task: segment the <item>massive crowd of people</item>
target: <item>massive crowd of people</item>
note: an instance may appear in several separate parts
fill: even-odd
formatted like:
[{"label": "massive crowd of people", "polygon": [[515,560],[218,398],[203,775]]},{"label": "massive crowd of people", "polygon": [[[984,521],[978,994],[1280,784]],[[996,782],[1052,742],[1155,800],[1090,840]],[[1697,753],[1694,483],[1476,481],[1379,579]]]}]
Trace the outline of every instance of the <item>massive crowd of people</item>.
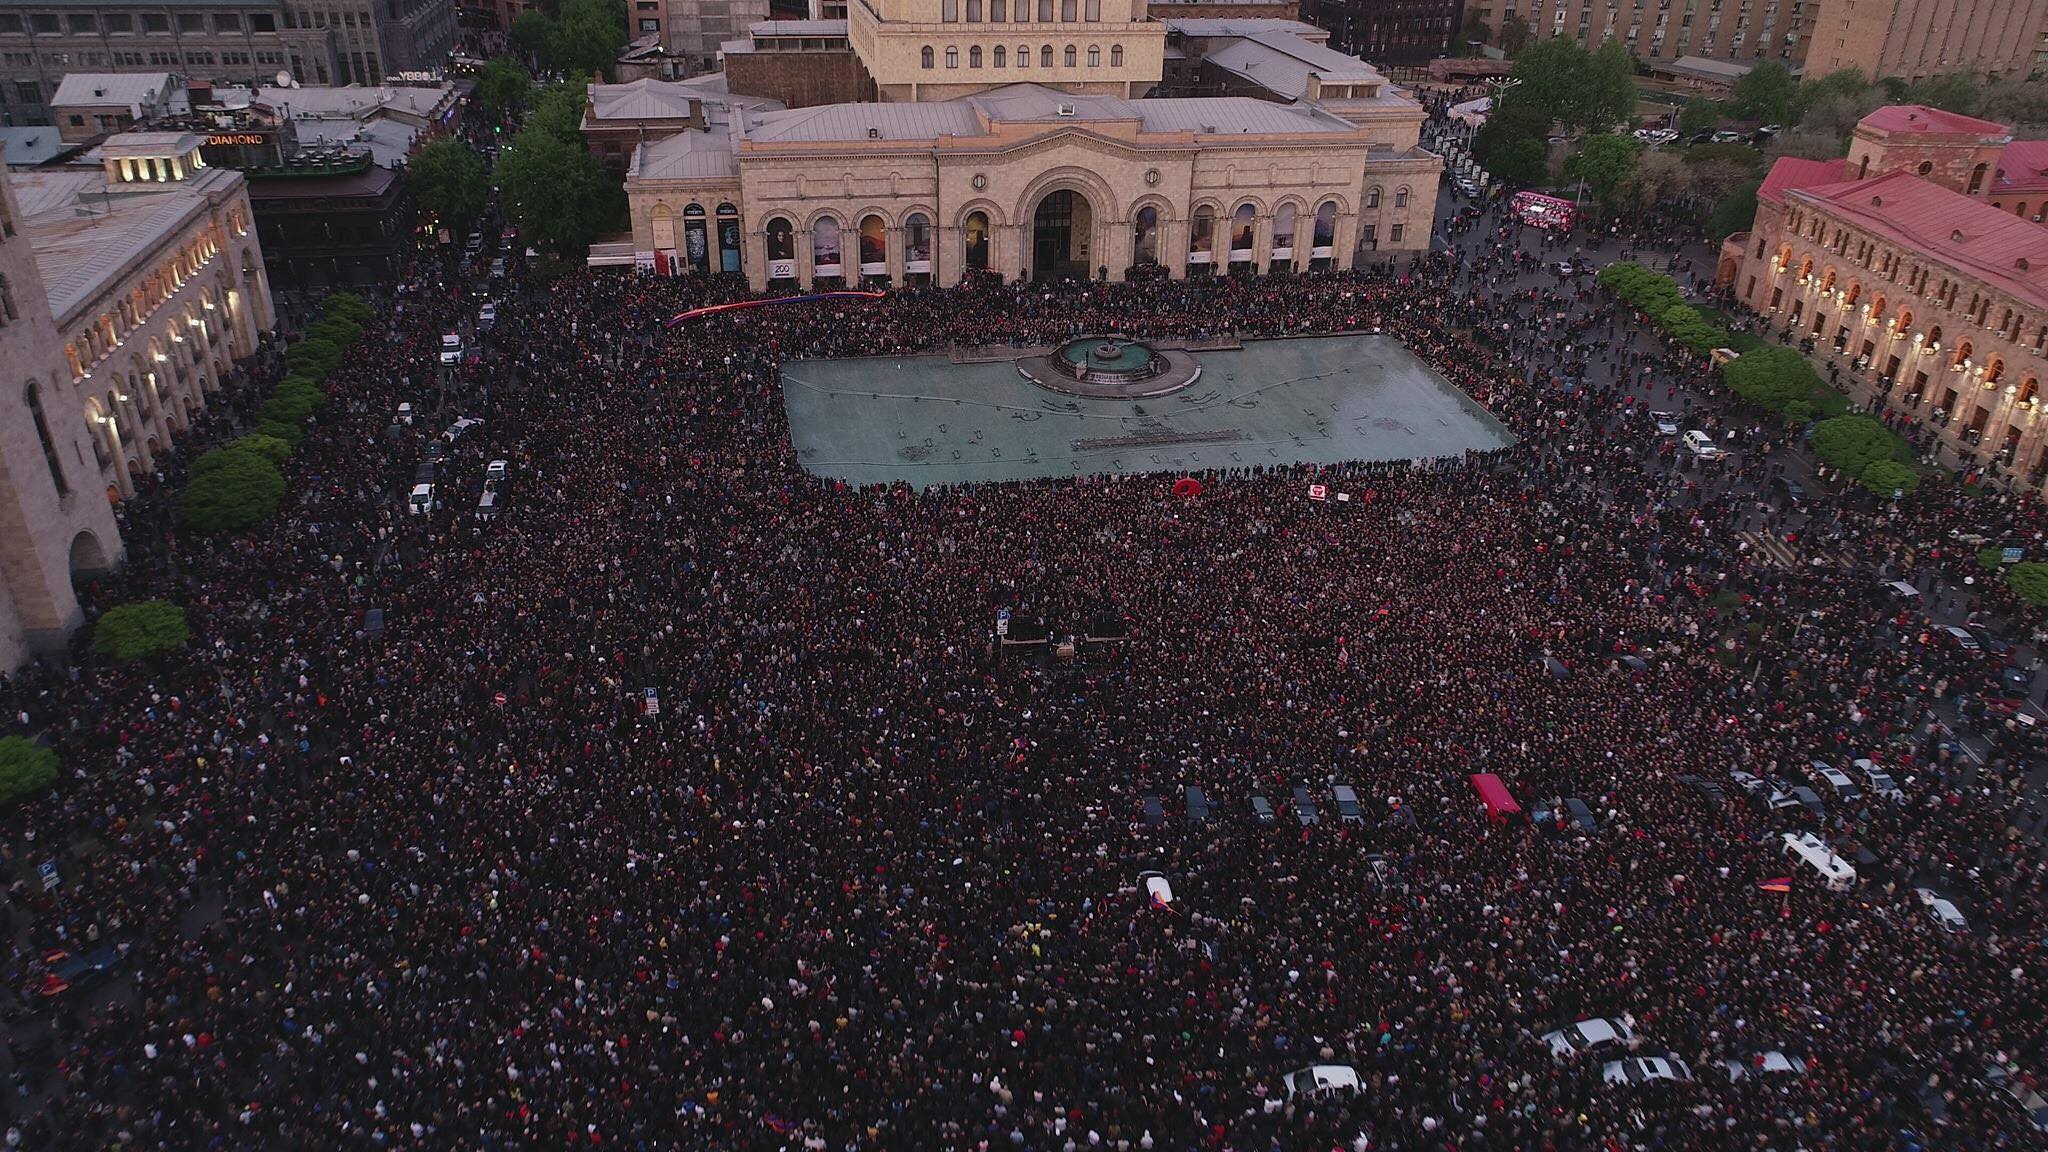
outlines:
[{"label": "massive crowd of people", "polygon": [[[132,563],[99,597],[165,596],[187,607],[198,639],[170,662],[20,674],[0,689],[8,719],[59,748],[68,772],[5,854],[16,935],[12,1146],[46,1149],[1458,1149],[2005,1149],[2038,1145],[2023,1115],[1979,1084],[1990,1062],[2046,1067],[2041,846],[2025,835],[2027,730],[1993,724],[1984,767],[1958,757],[1941,709],[1983,679],[1881,583],[1961,584],[1947,533],[2024,534],[2040,526],[2036,503],[1918,497],[1895,508],[1844,495],[1796,524],[1768,496],[1774,449],[1796,437],[1730,409],[1698,362],[1658,347],[1588,281],[1536,276],[1516,235],[1494,218],[1412,272],[1029,289],[994,284],[724,315],[665,331],[680,307],[745,294],[728,282],[578,272],[504,302],[482,359],[437,379],[437,336],[476,314],[470,275],[429,261],[389,297],[290,469],[292,502],[273,532],[210,540],[175,532],[155,495],[124,509]],[[1109,332],[1261,337],[1369,327],[1392,331],[1516,432],[1515,448],[1461,461],[1209,474],[1191,498],[1166,474],[860,491],[805,475],[793,460],[776,379],[781,362]],[[1877,757],[1906,791],[1786,822],[1749,806],[1728,772],[1805,780],[1807,761]],[[1536,1037],[1585,1015],[1627,1020],[1641,1049],[1687,1060],[1693,1084],[1604,1085],[1598,1055],[1559,1061]],[[123,982],[98,996],[34,1004],[38,949],[121,946]],[[1587,834],[1486,816],[1466,778],[1496,772],[1522,801],[1582,797],[1601,825]],[[991,640],[1002,609],[1057,630],[1120,616],[1131,634],[1065,661]],[[441,510],[409,516],[403,498],[419,449],[461,411],[487,422],[452,447]],[[1786,827],[1819,831],[1864,870],[1854,891],[1830,892],[1778,851]],[[1682,460],[1647,413],[1667,407],[1740,449],[1724,469]],[[1280,1077],[1319,1062],[1356,1067],[1363,1091],[1291,1098]],[[479,522],[465,500],[493,457],[511,462],[505,513]],[[1968,908],[1970,934],[1940,932],[1909,888],[1934,881]],[[1728,1075],[1766,1049],[1805,1056],[1804,1076]],[[1800,564],[1776,565],[1740,533],[1796,536]],[[1337,822],[1328,787],[1342,781],[1366,799],[1362,823]],[[1284,810],[1297,783],[1317,798],[1324,823],[1303,829]],[[1971,606],[2024,633],[2026,608],[1990,599]],[[1187,784],[1216,806],[1201,827],[1180,818]],[[1304,498],[1310,478],[1356,494],[1347,506]],[[1142,871],[1170,879],[1170,907],[1145,898]],[[1727,789],[1716,804],[1678,782],[1694,773]],[[64,886],[45,894],[34,867],[57,857]],[[1253,794],[1281,805],[1277,826],[1252,819]],[[400,401],[423,414],[390,433]]]}]

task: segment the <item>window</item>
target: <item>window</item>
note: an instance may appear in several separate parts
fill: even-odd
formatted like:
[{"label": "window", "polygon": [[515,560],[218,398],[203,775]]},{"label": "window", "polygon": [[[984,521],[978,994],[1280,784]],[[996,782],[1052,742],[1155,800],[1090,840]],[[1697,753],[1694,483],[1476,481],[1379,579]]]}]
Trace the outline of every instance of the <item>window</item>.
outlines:
[{"label": "window", "polygon": [[177,24],[179,32],[203,33],[205,18],[203,14],[189,13],[180,13],[177,18]]},{"label": "window", "polygon": [[1037,8],[1039,22],[1051,22],[1053,18],[1053,0],[1038,0]]},{"label": "window", "polygon": [[1922,176],[1927,176],[1932,172],[1933,168],[1932,162],[1923,162],[1918,166],[1917,173]]},{"label": "window", "polygon": [[992,67],[999,69],[1004,68],[1006,64],[1006,47],[1001,45],[995,45],[992,50]]},{"label": "window", "polygon": [[1979,163],[1973,168],[1966,193],[1973,196],[1979,194],[1983,187],[1988,168],[1987,163]]},{"label": "window", "polygon": [[70,490],[64,476],[52,437],[50,433],[36,382],[32,380],[24,388],[24,401],[30,413],[54,484],[60,496],[68,495]]},{"label": "window", "polygon": [[966,0],[966,22],[979,23],[982,19],[982,0]]},{"label": "window", "polygon": [[1409,189],[1405,187],[1397,189],[1395,196],[1395,208],[1400,209],[1407,207],[1409,196]]},{"label": "window", "polygon": [[74,14],[68,15],[67,24],[69,32],[76,35],[91,35],[96,33],[98,28],[95,14]]},{"label": "window", "polygon": [[1088,67],[1095,68],[1100,66],[1101,59],[1100,46],[1090,45],[1087,51],[1087,63]]},{"label": "window", "polygon": [[43,98],[37,83],[33,81],[18,81],[15,86],[20,102],[32,104],[40,104]]},{"label": "window", "polygon": [[109,33],[130,33],[133,29],[133,19],[130,14],[120,13],[118,14],[106,14],[101,17],[105,31]]},{"label": "window", "polygon": [[979,45],[970,47],[968,61],[969,67],[977,69],[983,67],[983,50]]},{"label": "window", "polygon": [[967,217],[962,228],[965,260],[966,267],[973,270],[987,270],[990,262],[990,224],[987,215],[981,212],[974,212]]},{"label": "window", "polygon": [[957,69],[959,66],[959,52],[957,47],[949,46],[945,52],[945,66],[949,69]]},{"label": "window", "polygon": [[239,14],[231,13],[219,13],[214,16],[214,27],[217,32],[231,33],[241,31],[241,18]]},{"label": "window", "polygon": [[999,23],[1007,20],[1006,0],[990,0],[990,21]]},{"label": "window", "polygon": [[1054,48],[1049,45],[1043,45],[1040,50],[1040,66],[1049,69],[1053,67]]},{"label": "window", "polygon": [[1403,240],[1405,225],[1400,223],[1396,223],[1391,226],[1390,233],[1390,241],[1397,244]]},{"label": "window", "polygon": [[949,23],[959,22],[959,0],[943,0],[942,7],[942,21]]},{"label": "window", "polygon": [[1101,18],[1101,0],[1085,0],[1084,10],[1085,20],[1089,22],[1099,22]]},{"label": "window", "polygon": [[1060,11],[1060,19],[1064,22],[1073,23],[1077,18],[1077,0],[1061,0]]},{"label": "window", "polygon": [[0,33],[9,34],[19,34],[23,32],[24,26],[20,15],[9,13],[0,15]]},{"label": "window", "polygon": [[1369,223],[1362,226],[1363,242],[1367,247],[1376,247],[1377,239],[1377,224]]},{"label": "window", "polygon": [[935,62],[935,52],[932,46],[924,46],[920,51],[922,69],[933,70]]},{"label": "window", "polygon": [[58,17],[54,14],[38,13],[30,16],[32,28],[38,34],[58,34],[60,30]]},{"label": "window", "polygon": [[660,18],[656,18],[643,18],[638,21],[639,29],[642,33],[658,33],[661,29]]},{"label": "window", "polygon": [[169,31],[169,23],[167,15],[156,13],[143,13],[142,18],[142,25],[144,33],[161,33]]},{"label": "window", "polygon": [[1367,195],[1366,206],[1369,209],[1375,209],[1380,206],[1382,193],[1380,188],[1376,186],[1370,189]]},{"label": "window", "polygon": [[1110,64],[1112,68],[1121,68],[1124,63],[1124,47],[1120,44],[1111,46],[1110,59]]},{"label": "window", "polygon": [[261,33],[274,33],[277,29],[276,16],[271,13],[251,13],[248,18],[250,31]]},{"label": "window", "polygon": [[1152,265],[1158,263],[1158,242],[1159,232],[1158,213],[1156,208],[1149,206],[1140,209],[1134,220],[1133,253],[1133,265]]},{"label": "window", "polygon": [[1063,56],[1064,67],[1071,69],[1077,66],[1078,57],[1077,46],[1070,44],[1065,46]]}]

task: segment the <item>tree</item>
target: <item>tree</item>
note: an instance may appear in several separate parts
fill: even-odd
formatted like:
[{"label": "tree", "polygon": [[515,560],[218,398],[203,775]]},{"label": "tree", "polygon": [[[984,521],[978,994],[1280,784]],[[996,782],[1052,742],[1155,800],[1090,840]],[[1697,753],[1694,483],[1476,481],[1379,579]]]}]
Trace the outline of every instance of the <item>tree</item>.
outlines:
[{"label": "tree", "polygon": [[1831,72],[1818,78],[1804,81],[1798,87],[1794,108],[1794,117],[1803,121],[1809,112],[1817,106],[1839,99],[1859,96],[1870,88],[1868,79],[1859,68],[1849,67]]},{"label": "tree", "polygon": [[1909,495],[1916,490],[1921,481],[1919,475],[1911,468],[1894,460],[1882,459],[1873,461],[1865,467],[1857,479],[1865,488],[1882,498],[1892,498],[1894,494]]},{"label": "tree", "polygon": [[1723,110],[1722,103],[1698,96],[1688,99],[1680,111],[1677,130],[1683,137],[1690,137],[1713,128],[1720,122]]},{"label": "tree", "polygon": [[567,71],[578,71],[601,74],[613,66],[620,50],[627,42],[624,0],[564,0],[560,18],[554,23],[549,42],[548,55],[551,66]]},{"label": "tree", "polygon": [[490,60],[478,76],[476,94],[481,105],[488,112],[500,116],[523,109],[532,92],[532,80],[524,68],[511,58],[500,56]]},{"label": "tree", "polygon": [[539,10],[530,8],[521,12],[512,24],[509,35],[516,48],[548,65],[547,53],[554,31],[550,18]]},{"label": "tree", "polygon": [[1810,442],[1813,451],[1820,460],[1852,477],[1860,477],[1873,461],[1896,459],[1904,442],[1880,421],[1868,415],[1857,413],[1824,420],[1814,426]]},{"label": "tree", "polygon": [[1551,116],[1533,103],[1506,103],[1495,111],[1474,135],[1471,152],[1481,165],[1503,180],[1524,185],[1542,183],[1547,177],[1547,137],[1552,124]]},{"label": "tree", "polygon": [[2033,604],[2048,604],[2048,563],[2032,562],[2022,562],[2007,567],[2005,574],[2007,585],[2016,595]]},{"label": "tree", "polygon": [[1516,84],[1505,92],[1498,103],[1511,107],[1533,108],[1546,119],[1578,123],[1581,104],[1580,97],[1590,65],[1589,53],[1575,41],[1564,37],[1553,37],[1536,41],[1517,56],[1512,75]]},{"label": "tree", "polygon": [[52,749],[20,736],[0,737],[0,805],[11,805],[24,798],[44,792],[56,782],[59,759]]},{"label": "tree", "polygon": [[91,643],[93,650],[116,661],[125,663],[156,657],[182,648],[191,640],[191,632],[183,609],[166,601],[151,600],[127,603],[108,610],[95,625]]},{"label": "tree", "polygon": [[228,444],[227,450],[253,453],[279,467],[288,459],[292,445],[280,439],[256,433],[249,433]]},{"label": "tree", "polygon": [[1590,132],[1606,132],[1619,126],[1624,127],[1632,120],[1636,105],[1635,62],[1627,48],[1618,40],[1610,36],[1588,57],[1585,75],[1575,93],[1570,120]]},{"label": "tree", "polygon": [[326,297],[321,305],[323,315],[338,315],[366,328],[371,324],[374,314],[367,302],[360,295],[350,292],[335,292]]},{"label": "tree", "polygon": [[1720,239],[1751,228],[1754,223],[1757,207],[1757,198],[1760,182],[1750,181],[1728,192],[1718,200],[1707,222],[1707,230],[1710,236]]},{"label": "tree", "polygon": [[1492,175],[1509,184],[1525,187],[1547,183],[1549,176],[1548,147],[1543,139],[1519,135],[1495,150],[1493,158],[1486,166]]},{"label": "tree", "polygon": [[302,340],[289,346],[284,353],[285,362],[292,371],[317,382],[323,381],[343,364],[343,353],[341,347],[327,339],[315,337]]},{"label": "tree", "polygon": [[[272,518],[281,507],[286,486],[282,472],[268,460],[253,452],[229,452],[220,463],[204,473],[195,475],[178,496],[177,511],[181,523],[203,532],[248,530]],[[303,426],[264,421],[258,426],[260,432],[294,444],[304,437]]]},{"label": "tree", "polygon": [[1630,137],[1609,134],[1588,137],[1578,152],[1567,160],[1564,171],[1568,177],[1583,181],[1598,201],[1604,205],[1612,203],[1621,187],[1635,172],[1640,145]]},{"label": "tree", "polygon": [[432,220],[446,227],[455,235],[462,235],[480,217],[486,205],[489,191],[489,177],[481,160],[472,149],[458,139],[444,138],[428,144],[410,161],[407,177],[419,205]]},{"label": "tree", "polygon": [[1953,73],[1920,81],[1909,86],[1904,102],[1924,105],[1946,111],[1967,115],[1975,114],[1981,102],[1982,95],[1976,79],[1969,73]]},{"label": "tree", "polygon": [[1519,54],[1527,44],[1531,36],[1531,28],[1527,21],[1517,14],[1509,13],[1503,20],[1499,45],[1508,56],[1513,57]]},{"label": "tree", "polygon": [[569,143],[536,126],[523,130],[500,157],[497,169],[502,202],[509,217],[529,241],[565,257],[585,248],[608,222],[611,195],[623,195],[617,182],[608,179],[596,160],[578,143]]},{"label": "tree", "polygon": [[1791,120],[1798,91],[1797,82],[1783,64],[1773,61],[1758,64],[1736,81],[1727,102],[1729,114],[1734,118],[1747,121],[1781,123]]},{"label": "tree", "polygon": [[2016,79],[2001,79],[1984,87],[1977,115],[2012,126],[2021,131],[2037,132],[2044,126],[2048,126],[2048,86],[2034,80]]},{"label": "tree", "polygon": [[1656,150],[1642,153],[1637,158],[1634,171],[1626,183],[1624,191],[1628,201],[1640,210],[1647,211],[1668,200],[1680,200],[1689,195],[1695,185],[1692,171],[1678,155],[1667,151]]},{"label": "tree", "polygon": [[1478,45],[1482,45],[1491,39],[1492,31],[1483,18],[1483,13],[1475,7],[1467,11],[1453,55],[1458,56],[1474,56],[1479,54]]},{"label": "tree", "polygon": [[1777,414],[1800,415],[1793,405],[1804,405],[1810,413],[1814,389],[1821,387],[1818,378],[1806,360],[1796,350],[1773,346],[1754,350],[1726,363],[1722,369],[1724,379],[1740,399],[1753,406]]}]

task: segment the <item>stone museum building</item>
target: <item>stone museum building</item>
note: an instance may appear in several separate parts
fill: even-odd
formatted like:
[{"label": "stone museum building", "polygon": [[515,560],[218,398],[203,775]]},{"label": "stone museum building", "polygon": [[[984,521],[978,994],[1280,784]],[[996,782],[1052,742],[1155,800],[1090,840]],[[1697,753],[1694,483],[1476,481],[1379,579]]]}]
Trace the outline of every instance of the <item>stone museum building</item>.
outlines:
[{"label": "stone museum building", "polygon": [[1891,106],[1876,110],[1859,122],[1844,161],[1779,158],[1762,185],[1753,229],[1729,238],[1722,249],[1719,278],[1775,329],[1787,327],[1812,338],[1826,371],[1861,401],[1881,397],[1892,407],[1938,431],[1943,463],[1983,469],[2037,489],[2048,483],[2048,419],[2042,414],[2042,386],[2048,382],[2048,229],[2040,222],[2048,194],[2048,149],[2038,142],[2016,142],[2005,125],[1919,106]]},{"label": "stone museum building", "polygon": [[[847,20],[808,20],[799,37],[768,23],[726,47],[727,73],[685,81],[592,86],[583,126],[595,149],[622,168],[633,217],[632,253],[615,255],[668,274],[742,273],[755,288],[957,283],[972,271],[1014,278],[1122,278],[1145,269],[1174,277],[1341,268],[1427,250],[1442,160],[1418,146],[1422,107],[1365,63],[1328,48],[1324,31],[1289,19],[1153,19],[1142,0],[884,0],[852,6]],[[769,91],[748,91],[750,78],[775,78]]]}]

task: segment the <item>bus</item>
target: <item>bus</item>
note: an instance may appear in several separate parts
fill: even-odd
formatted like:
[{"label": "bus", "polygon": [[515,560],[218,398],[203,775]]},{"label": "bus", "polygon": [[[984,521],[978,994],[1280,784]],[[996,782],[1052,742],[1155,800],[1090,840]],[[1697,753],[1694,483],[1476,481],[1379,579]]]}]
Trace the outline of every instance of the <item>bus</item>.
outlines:
[{"label": "bus", "polygon": [[1569,230],[1576,221],[1577,208],[1571,201],[1539,193],[1523,191],[1514,195],[1510,202],[1510,213],[1521,223],[1548,229]]}]

